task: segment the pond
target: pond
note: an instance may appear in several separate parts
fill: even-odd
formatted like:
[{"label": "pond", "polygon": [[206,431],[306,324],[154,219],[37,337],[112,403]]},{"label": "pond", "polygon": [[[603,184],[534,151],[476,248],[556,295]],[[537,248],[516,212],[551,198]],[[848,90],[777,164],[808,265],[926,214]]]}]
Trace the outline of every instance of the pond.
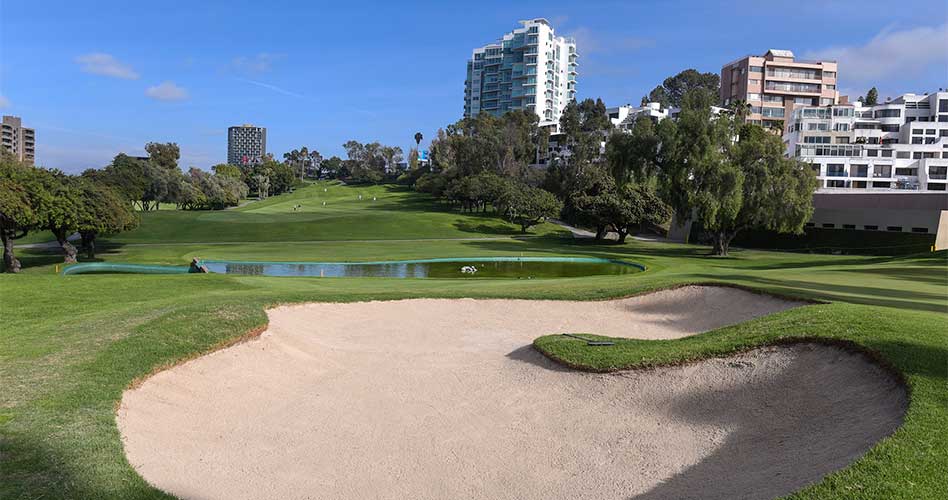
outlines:
[{"label": "pond", "polygon": [[592,258],[498,257],[500,258],[436,259],[355,263],[321,263],[241,262],[204,260],[204,264],[211,273],[276,276],[418,278],[517,278],[526,279],[630,274],[643,271],[643,267],[635,264],[612,260]]},{"label": "pond", "polygon": [[[623,261],[586,257],[481,257],[477,258],[455,258],[347,263],[343,262],[278,262],[206,260],[200,261],[209,272],[224,274],[299,277],[372,277],[399,278],[462,278],[469,279],[488,278],[533,279],[632,274],[644,271],[644,266]],[[142,273],[153,274],[181,274],[195,271],[185,266],[166,266],[110,263],[92,263],[69,266],[62,274]]]}]

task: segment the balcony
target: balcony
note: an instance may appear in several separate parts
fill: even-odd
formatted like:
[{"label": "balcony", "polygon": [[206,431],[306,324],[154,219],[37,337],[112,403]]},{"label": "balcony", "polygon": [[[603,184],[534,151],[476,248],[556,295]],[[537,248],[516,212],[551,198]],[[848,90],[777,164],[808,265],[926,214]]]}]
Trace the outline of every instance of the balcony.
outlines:
[{"label": "balcony", "polygon": [[793,83],[775,82],[769,80],[765,82],[765,90],[773,92],[798,93],[802,94],[819,95],[821,94],[821,85],[801,83]]},{"label": "balcony", "polygon": [[846,171],[844,170],[827,170],[826,176],[829,177],[846,177],[848,176]]}]

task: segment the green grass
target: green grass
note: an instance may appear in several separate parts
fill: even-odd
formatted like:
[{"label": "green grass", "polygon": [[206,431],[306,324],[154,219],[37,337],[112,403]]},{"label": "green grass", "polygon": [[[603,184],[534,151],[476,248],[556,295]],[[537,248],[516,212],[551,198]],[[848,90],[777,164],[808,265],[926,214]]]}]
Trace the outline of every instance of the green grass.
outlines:
[{"label": "green grass", "polygon": [[[301,241],[460,238],[520,235],[519,227],[504,222],[491,215],[467,215],[439,207],[430,197],[411,192],[400,186],[346,186],[328,182],[321,182],[298,189],[293,193],[251,203],[241,208],[219,211],[183,211],[165,210],[142,214],[142,223],[139,229],[110,238],[105,244],[209,242],[278,242]],[[532,235],[562,231],[554,225],[546,224],[531,230]]]},{"label": "green grass", "polygon": [[[218,347],[266,324],[265,308],[278,303],[433,297],[506,297],[589,300],[634,294],[685,283],[727,282],[763,291],[831,302],[792,310],[686,339],[654,342],[621,340],[615,349],[593,351],[555,336],[537,339],[536,346],[563,360],[589,369],[647,366],[717,355],[795,337],[841,338],[876,353],[902,373],[911,388],[911,403],[902,428],[853,465],[796,494],[802,498],[942,498],[948,484],[948,328],[948,265],[945,252],[898,258],[790,254],[737,250],[729,259],[709,258],[704,247],[634,242],[624,245],[594,245],[548,236],[556,228],[540,228],[548,237],[514,238],[505,231],[466,232],[458,227],[502,227],[497,219],[443,211],[425,212],[432,200],[394,188],[331,186],[338,217],[303,219],[311,199],[320,202],[323,186],[318,185],[226,212],[165,212],[145,214],[140,230],[114,239],[100,258],[107,261],[182,264],[189,258],[306,261],[345,261],[497,255],[588,256],[622,259],[646,264],[649,271],[631,275],[542,280],[364,279],[279,278],[226,275],[145,276],[121,275],[59,277],[53,270],[62,257],[33,250],[19,252],[27,268],[21,275],[0,275],[0,457],[0,498],[160,498],[164,495],[148,486],[126,462],[113,415],[124,388],[160,368]],[[377,205],[352,199],[360,191],[378,196]],[[226,244],[203,243],[207,232],[218,235]],[[290,210],[297,203],[305,205],[302,214]],[[261,217],[271,217],[271,223],[256,222]]]}]

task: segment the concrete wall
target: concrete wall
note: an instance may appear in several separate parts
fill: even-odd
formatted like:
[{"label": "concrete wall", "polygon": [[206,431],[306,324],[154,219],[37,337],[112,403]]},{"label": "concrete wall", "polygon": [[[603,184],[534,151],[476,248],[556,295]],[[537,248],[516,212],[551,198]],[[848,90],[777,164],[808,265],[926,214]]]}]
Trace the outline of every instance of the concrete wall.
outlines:
[{"label": "concrete wall", "polygon": [[845,224],[856,225],[855,229],[863,230],[867,226],[877,226],[879,230],[884,231],[890,226],[901,227],[903,232],[911,232],[913,228],[925,228],[929,234],[936,234],[943,223],[943,212],[948,211],[948,194],[943,193],[895,192],[846,192],[844,193],[816,193],[813,200],[814,212],[810,222],[817,227],[823,227],[823,224],[834,224],[836,228],[842,229]]}]

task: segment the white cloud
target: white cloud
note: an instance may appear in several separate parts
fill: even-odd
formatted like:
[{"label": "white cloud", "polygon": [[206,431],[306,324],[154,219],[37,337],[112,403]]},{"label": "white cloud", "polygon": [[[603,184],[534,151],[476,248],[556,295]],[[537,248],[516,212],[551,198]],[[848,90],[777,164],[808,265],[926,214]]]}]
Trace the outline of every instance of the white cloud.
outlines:
[{"label": "white cloud", "polygon": [[0,95],[0,109],[8,107],[11,105],[9,99],[2,95]]},{"label": "white cloud", "polygon": [[187,99],[189,95],[186,89],[178,86],[170,81],[166,81],[158,85],[149,87],[145,90],[145,95],[153,99],[164,101],[178,101]]},{"label": "white cloud", "polygon": [[109,54],[103,53],[91,53],[76,57],[75,62],[79,64],[83,72],[124,79],[139,79],[139,74],[126,64],[122,63]]},{"label": "white cloud", "polygon": [[948,60],[948,23],[939,26],[931,27],[920,27],[898,31],[885,29],[863,45],[837,46],[809,52],[803,56],[808,59],[829,59],[838,61],[840,79],[848,85],[855,84],[874,85],[889,78],[897,78],[902,80],[921,74],[931,67],[940,67],[943,73]]},{"label": "white cloud", "polygon": [[234,58],[231,63],[231,67],[236,71],[249,74],[258,74],[270,71],[274,62],[285,57],[281,54],[260,53],[251,57],[245,57],[243,56]]}]

